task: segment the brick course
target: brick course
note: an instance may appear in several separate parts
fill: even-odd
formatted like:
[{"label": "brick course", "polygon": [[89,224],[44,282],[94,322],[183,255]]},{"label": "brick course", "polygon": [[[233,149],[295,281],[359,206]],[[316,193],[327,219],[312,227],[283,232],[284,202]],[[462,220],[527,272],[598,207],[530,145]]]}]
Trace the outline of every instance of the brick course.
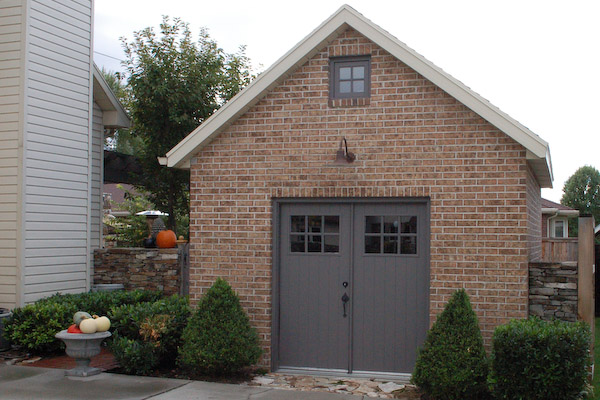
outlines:
[{"label": "brick course", "polygon": [[[468,291],[488,345],[495,326],[512,318],[525,318],[528,311],[528,245],[536,220],[527,217],[539,207],[528,205],[528,199],[539,196],[539,187],[532,183],[523,147],[406,65],[350,28],[294,72],[204,148],[191,162],[190,292],[192,301],[196,302],[219,275],[228,280],[240,296],[254,326],[258,329],[265,352],[261,364],[270,365],[272,238],[272,202],[273,198],[348,197],[429,197],[431,201],[431,257],[430,318],[432,323],[455,289],[464,288]],[[372,72],[371,99],[357,105],[329,102],[329,56],[371,54]],[[358,159],[349,166],[332,166],[341,136],[347,137],[350,152],[357,153]]]}]

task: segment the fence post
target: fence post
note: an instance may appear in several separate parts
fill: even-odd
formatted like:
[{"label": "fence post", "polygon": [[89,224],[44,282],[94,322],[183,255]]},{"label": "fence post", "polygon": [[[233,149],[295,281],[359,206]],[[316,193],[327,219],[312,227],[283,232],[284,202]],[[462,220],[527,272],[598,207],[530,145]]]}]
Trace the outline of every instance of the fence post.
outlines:
[{"label": "fence post", "polygon": [[178,241],[178,260],[180,272],[180,295],[189,295],[189,244],[187,241]]},{"label": "fence post", "polygon": [[592,338],[590,351],[593,359],[594,349],[595,312],[594,289],[594,265],[595,261],[594,236],[594,217],[590,215],[580,215],[578,223],[578,320],[583,321],[589,324],[592,334]]}]

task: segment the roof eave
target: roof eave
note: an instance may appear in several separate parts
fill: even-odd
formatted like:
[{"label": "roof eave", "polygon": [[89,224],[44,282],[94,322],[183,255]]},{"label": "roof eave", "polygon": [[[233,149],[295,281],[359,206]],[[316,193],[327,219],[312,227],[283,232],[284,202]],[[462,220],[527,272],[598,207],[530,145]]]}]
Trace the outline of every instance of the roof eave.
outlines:
[{"label": "roof eave", "polygon": [[103,111],[103,126],[106,128],[127,128],[131,126],[131,122],[123,107],[115,95],[102,75],[102,73],[94,63],[93,68],[93,92],[94,100]]}]

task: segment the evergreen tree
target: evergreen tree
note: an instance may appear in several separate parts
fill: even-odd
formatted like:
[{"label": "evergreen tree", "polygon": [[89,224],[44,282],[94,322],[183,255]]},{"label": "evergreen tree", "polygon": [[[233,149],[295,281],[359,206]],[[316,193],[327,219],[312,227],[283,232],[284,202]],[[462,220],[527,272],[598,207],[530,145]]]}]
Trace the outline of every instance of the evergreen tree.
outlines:
[{"label": "evergreen tree", "polygon": [[472,308],[466,291],[462,289],[455,292],[438,318],[428,333],[425,343],[418,356],[412,381],[428,395],[437,400],[481,400],[489,397],[489,391],[487,385],[487,379],[489,367],[477,318]]}]

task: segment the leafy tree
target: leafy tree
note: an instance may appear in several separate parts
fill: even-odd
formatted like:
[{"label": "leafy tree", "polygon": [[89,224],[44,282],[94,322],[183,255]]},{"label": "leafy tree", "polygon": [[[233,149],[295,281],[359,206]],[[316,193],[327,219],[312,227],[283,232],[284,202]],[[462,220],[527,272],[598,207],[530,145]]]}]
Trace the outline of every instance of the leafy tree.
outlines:
[{"label": "leafy tree", "polygon": [[175,229],[176,215],[188,214],[189,172],[160,166],[156,158],[163,156],[224,103],[250,82],[249,59],[245,56],[243,46],[237,54],[225,53],[209,35],[205,29],[201,30],[197,43],[193,41],[188,25],[176,17],[172,23],[166,15],[160,27],[160,36],[150,27],[134,33],[134,40],[128,43],[125,37],[121,39],[126,54],[127,82],[130,98],[129,108],[133,122],[132,134],[143,139],[143,150],[137,156],[141,159],[144,172],[139,178],[140,183],[150,194],[150,199],[160,210],[169,212],[168,228]]},{"label": "leafy tree", "polygon": [[563,195],[561,199],[561,204],[571,207],[580,211],[581,214],[590,214],[594,216],[596,223],[600,223],[600,172],[592,166],[583,166],[576,171],[565,183],[563,190]]}]

